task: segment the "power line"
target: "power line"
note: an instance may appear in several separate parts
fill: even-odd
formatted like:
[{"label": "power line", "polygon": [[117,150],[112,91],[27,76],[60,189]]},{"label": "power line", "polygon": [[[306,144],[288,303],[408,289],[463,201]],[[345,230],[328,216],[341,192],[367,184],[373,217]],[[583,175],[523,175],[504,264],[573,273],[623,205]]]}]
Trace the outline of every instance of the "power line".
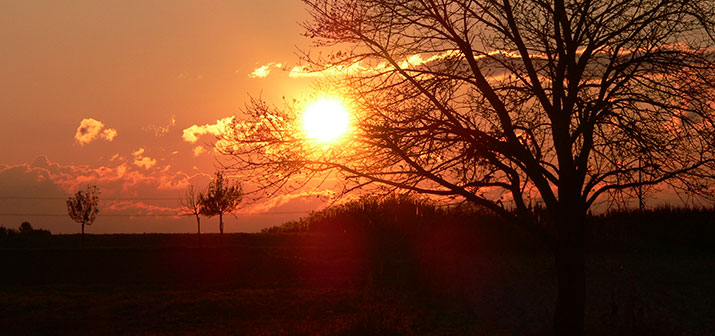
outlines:
[{"label": "power line", "polygon": [[[182,199],[180,198],[156,197],[115,197],[113,198],[100,198],[100,201],[107,200],[171,200],[178,201]],[[68,197],[28,197],[6,196],[0,196],[0,199],[21,200],[66,200]]]},{"label": "power line", "polygon": [[[190,216],[184,214],[98,214],[97,217],[175,217]],[[238,216],[271,215],[281,215],[300,214],[309,213],[312,211],[280,211],[278,212],[267,212],[245,213],[240,213],[234,214]],[[69,216],[66,214],[31,213],[0,213],[0,216],[25,216],[58,217],[62,217]]]},{"label": "power line", "polygon": [[[158,216],[167,217],[178,217],[183,215],[177,214],[103,214],[101,215],[96,215],[99,217],[139,217],[143,216],[150,217]],[[43,214],[21,213],[0,213],[0,216],[31,216],[54,217],[64,217],[69,215],[67,214]]]}]

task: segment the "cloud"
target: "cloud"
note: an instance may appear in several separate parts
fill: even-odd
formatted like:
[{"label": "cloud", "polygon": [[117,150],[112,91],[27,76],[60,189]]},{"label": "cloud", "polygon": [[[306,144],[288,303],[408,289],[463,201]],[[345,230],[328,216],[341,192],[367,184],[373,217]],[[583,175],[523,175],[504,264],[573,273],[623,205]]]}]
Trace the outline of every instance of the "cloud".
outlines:
[{"label": "cloud", "polygon": [[[315,78],[348,76],[359,74],[376,74],[390,72],[395,70],[394,66],[386,62],[368,62],[359,60],[351,63],[345,63],[330,65],[320,69],[313,69],[309,66],[299,65],[292,67],[288,72],[289,78]],[[438,53],[424,54],[416,54],[408,55],[401,59],[395,60],[400,69],[416,69],[427,66],[448,59],[460,59],[464,60],[464,54],[460,51],[455,49],[453,50],[446,50]],[[508,51],[497,50],[484,54],[476,54],[474,55],[477,60],[495,60],[519,58],[519,55]],[[261,74],[256,77],[265,77],[269,75],[273,63],[269,63],[254,70],[254,74]],[[544,59],[544,56],[533,55],[534,58]],[[283,63],[278,65],[284,67]]]},{"label": "cloud", "polygon": [[219,120],[214,124],[206,124],[201,126],[193,125],[183,130],[182,139],[190,143],[195,143],[200,135],[211,134],[217,136],[223,133],[232,123],[235,117],[231,116]]},{"label": "cloud", "polygon": [[265,201],[253,204],[249,207],[242,209],[240,212],[247,214],[258,214],[274,212],[294,212],[298,213],[303,212],[307,214],[308,212],[326,206],[335,196],[335,191],[326,189],[318,191],[298,191],[293,193],[287,194],[276,195]]},{"label": "cloud", "polygon": [[118,134],[118,132],[114,129],[106,129],[101,133],[100,137],[104,139],[111,142]]},{"label": "cloud", "polygon": [[[202,174],[197,174],[188,175],[180,171],[171,171],[165,168],[161,170],[156,169],[149,171],[135,167],[131,164],[125,163],[109,166],[90,167],[85,165],[64,165],[50,161],[45,156],[40,156],[30,164],[8,165],[0,165],[0,184],[10,193],[29,194],[47,196],[46,192],[36,192],[37,181],[54,185],[51,196],[69,194],[89,184],[99,186],[104,196],[111,197],[165,197],[168,190],[169,196],[174,197],[191,183],[207,184],[209,177]],[[141,156],[144,151],[141,148],[133,153]],[[16,174],[24,175],[21,179]],[[194,177],[200,180],[193,181]],[[11,189],[7,186],[16,186]]]},{"label": "cloud", "polygon": [[97,139],[103,139],[112,142],[118,133],[116,129],[108,128],[104,129],[104,123],[92,118],[86,118],[81,121],[74,137],[76,142],[83,146]]},{"label": "cloud", "polygon": [[290,70],[289,75],[290,78],[308,78],[319,77],[340,76],[359,73],[359,72],[363,72],[384,70],[386,64],[380,63],[373,67],[367,66],[363,63],[359,61],[348,65],[334,65],[318,71],[312,70],[306,66],[295,66]]},{"label": "cloud", "polygon": [[171,117],[167,124],[163,126],[153,125],[148,126],[142,129],[148,132],[152,132],[156,135],[154,136],[160,137],[165,135],[169,132],[170,128],[176,125],[176,120],[174,116],[171,116]]},{"label": "cloud", "polygon": [[177,75],[177,79],[182,80],[202,80],[204,77],[204,75],[199,73],[200,74],[193,74],[186,72],[182,72]]},{"label": "cloud", "polygon": [[204,146],[195,146],[193,150],[193,154],[194,156],[198,156],[202,154],[206,150],[202,147]]},{"label": "cloud", "polygon": [[142,157],[142,158],[134,160],[134,164],[138,166],[143,168],[148,169],[156,165],[157,161],[154,159],[147,157]]},{"label": "cloud", "polygon": [[126,214],[126,213],[145,216],[148,215],[155,215],[178,216],[182,209],[178,207],[170,207],[159,205],[149,204],[143,201],[125,200],[112,200],[105,208],[105,210],[120,213]]},{"label": "cloud", "polygon": [[[307,78],[350,75],[360,73],[376,73],[395,69],[384,61],[376,64],[368,64],[367,62],[357,61],[349,64],[339,64],[328,66],[324,69],[314,70],[307,66],[298,65],[291,68],[288,72],[289,78]],[[443,52],[425,56],[421,54],[413,54],[398,62],[399,66],[404,69],[412,68],[413,69],[423,65],[453,57],[461,57],[462,53],[458,50],[448,50]],[[284,64],[272,62],[261,66],[255,69],[249,76],[251,78],[264,78],[268,76],[273,69],[282,69],[286,68]]]},{"label": "cloud", "polygon": [[133,164],[139,167],[143,167],[144,169],[148,169],[156,165],[158,161],[150,157],[146,156],[143,155],[144,152],[144,148],[139,148],[138,150],[132,153],[134,159]]},{"label": "cloud", "polygon": [[284,66],[283,65],[282,63],[278,63],[273,62],[266,64],[259,67],[255,69],[252,73],[247,76],[250,78],[264,78],[268,76],[273,68],[277,68],[280,69]]},{"label": "cloud", "polygon": [[[54,168],[52,164],[48,161],[46,157],[42,156],[36,159],[32,164],[10,165],[0,165],[0,184],[3,188],[0,192],[0,196],[7,197],[31,197],[37,195],[41,195],[44,197],[64,197],[69,194],[54,182],[51,175],[50,170]],[[15,212],[19,209],[11,209],[11,212]],[[6,202],[0,202],[3,206]],[[60,210],[65,210],[61,207]]]},{"label": "cloud", "polygon": [[[293,66],[288,72],[289,78],[314,78],[350,76],[358,74],[363,75],[373,75],[392,72],[396,69],[392,64],[385,62],[379,62],[362,59],[351,62],[347,61],[333,65],[329,64],[322,68],[313,68],[301,65]],[[450,67],[459,62],[466,67],[466,56],[459,50],[453,49],[435,53],[419,53],[405,56],[395,60],[397,67],[406,70],[412,70],[444,64],[442,61],[449,60]],[[490,69],[489,77],[498,80],[503,78],[503,74],[509,72],[509,67],[504,64],[515,61],[521,63],[521,55],[517,52],[506,50],[493,50],[489,51],[473,52],[474,59],[480,62],[480,67]],[[255,77],[267,77],[270,73],[274,63],[269,63],[254,70],[254,73],[248,76]],[[609,47],[605,46],[595,51],[595,56],[610,58],[613,51]],[[546,54],[533,53],[528,56],[536,62],[543,62],[549,60]],[[684,45],[676,43],[663,46],[663,50],[683,50],[688,48]],[[620,50],[621,57],[641,51],[641,49]],[[288,69],[284,64],[279,64],[281,68]],[[583,53],[585,49],[579,49],[577,53]]]}]

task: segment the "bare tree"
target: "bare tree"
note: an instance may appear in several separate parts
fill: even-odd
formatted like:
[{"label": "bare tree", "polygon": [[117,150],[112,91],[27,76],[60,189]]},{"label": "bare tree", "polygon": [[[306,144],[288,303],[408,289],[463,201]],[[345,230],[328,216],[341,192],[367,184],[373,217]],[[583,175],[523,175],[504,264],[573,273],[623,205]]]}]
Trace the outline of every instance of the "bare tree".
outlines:
[{"label": "bare tree", "polygon": [[[333,89],[351,100],[357,121],[349,141],[327,149],[301,137],[298,124],[301,105],[276,108],[257,100],[249,104],[249,118],[235,121],[234,129],[217,142],[218,149],[235,158],[234,169],[247,172],[269,194],[333,170],[343,174],[346,191],[375,185],[463,199],[490,209],[538,237],[554,251],[558,285],[554,324],[556,335],[578,335],[583,333],[585,294],[584,229],[587,211],[599,200],[632,195],[643,187],[666,187],[686,194],[713,195],[715,172],[715,124],[714,1],[679,0],[363,0],[304,0],[312,17],[305,25],[307,36],[337,52],[324,57],[304,58],[313,71],[329,75]],[[546,209],[545,217],[536,216],[531,209],[538,203]]]},{"label": "bare tree", "polygon": [[206,194],[199,196],[200,210],[200,214],[210,217],[217,215],[219,216],[219,225],[220,233],[223,234],[224,230],[223,219],[223,215],[235,211],[242,199],[243,194],[241,183],[233,183],[229,179],[225,178],[222,172],[217,171],[213,179],[209,184]]},{"label": "bare tree", "polygon": [[195,187],[193,185],[189,185],[185,195],[179,202],[184,211],[183,215],[191,216],[195,216],[197,223],[197,233],[200,237],[201,233],[200,218],[202,205],[201,200],[203,196],[202,193],[196,191]]},{"label": "bare tree", "polygon": [[94,222],[99,211],[98,205],[100,192],[97,186],[87,186],[87,190],[80,190],[75,193],[74,196],[70,196],[66,203],[67,204],[68,214],[74,221],[81,224],[81,232],[83,238],[85,230],[85,225],[90,225]]}]

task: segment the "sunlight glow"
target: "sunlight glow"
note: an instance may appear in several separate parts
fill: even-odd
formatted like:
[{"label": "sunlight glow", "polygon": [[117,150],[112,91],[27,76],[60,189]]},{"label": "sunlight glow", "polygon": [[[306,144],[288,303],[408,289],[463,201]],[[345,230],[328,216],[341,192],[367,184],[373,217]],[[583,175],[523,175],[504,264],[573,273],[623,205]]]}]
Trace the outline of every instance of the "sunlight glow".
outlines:
[{"label": "sunlight glow", "polygon": [[350,123],[350,114],[339,100],[335,99],[320,99],[309,106],[304,112],[302,120],[302,125],[308,137],[323,142],[332,142],[338,139],[347,133]]}]

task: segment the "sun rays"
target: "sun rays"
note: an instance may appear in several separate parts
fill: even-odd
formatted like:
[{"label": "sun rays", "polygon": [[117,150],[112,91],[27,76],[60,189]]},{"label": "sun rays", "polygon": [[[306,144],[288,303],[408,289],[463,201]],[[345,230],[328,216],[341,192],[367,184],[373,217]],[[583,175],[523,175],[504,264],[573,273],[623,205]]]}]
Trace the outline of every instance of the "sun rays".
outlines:
[{"label": "sun rays", "polygon": [[345,136],[349,132],[351,115],[343,102],[336,98],[322,98],[317,100],[308,106],[303,113],[302,118],[302,127],[306,135],[309,139],[324,143],[332,143],[337,141]]}]

